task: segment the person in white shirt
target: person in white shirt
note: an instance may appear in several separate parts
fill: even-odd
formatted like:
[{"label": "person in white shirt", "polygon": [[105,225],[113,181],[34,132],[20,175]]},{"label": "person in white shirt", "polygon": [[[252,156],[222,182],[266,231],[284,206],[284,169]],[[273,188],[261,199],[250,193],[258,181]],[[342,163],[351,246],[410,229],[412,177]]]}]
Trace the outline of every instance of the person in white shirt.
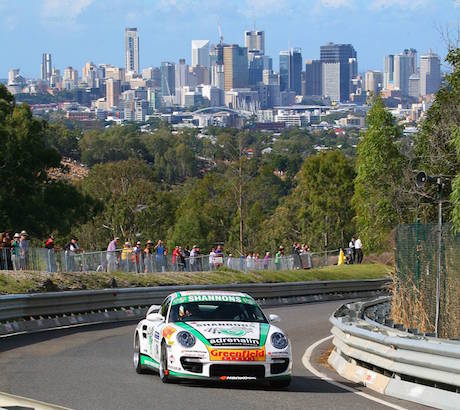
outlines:
[{"label": "person in white shirt", "polygon": [[357,262],[359,264],[361,264],[363,259],[362,243],[360,238],[359,235],[355,242],[355,246]]}]

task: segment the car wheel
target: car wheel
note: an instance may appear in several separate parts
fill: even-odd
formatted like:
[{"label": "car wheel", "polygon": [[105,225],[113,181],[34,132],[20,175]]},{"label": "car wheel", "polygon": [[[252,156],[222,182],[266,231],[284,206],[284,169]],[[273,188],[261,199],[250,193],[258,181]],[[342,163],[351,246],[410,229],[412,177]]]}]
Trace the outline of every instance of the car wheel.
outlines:
[{"label": "car wheel", "polygon": [[159,373],[160,379],[163,383],[167,383],[170,382],[169,373],[169,371],[167,365],[167,351],[166,344],[162,342],[161,349],[160,360]]},{"label": "car wheel", "polygon": [[285,388],[289,387],[289,386],[291,382],[291,378],[289,376],[289,378],[278,380],[273,380],[269,382],[271,387],[277,389]]},{"label": "car wheel", "polygon": [[136,336],[135,341],[133,356],[133,364],[136,372],[139,374],[145,373],[145,371],[142,367],[141,365],[140,348],[140,343],[139,338],[140,337]]}]

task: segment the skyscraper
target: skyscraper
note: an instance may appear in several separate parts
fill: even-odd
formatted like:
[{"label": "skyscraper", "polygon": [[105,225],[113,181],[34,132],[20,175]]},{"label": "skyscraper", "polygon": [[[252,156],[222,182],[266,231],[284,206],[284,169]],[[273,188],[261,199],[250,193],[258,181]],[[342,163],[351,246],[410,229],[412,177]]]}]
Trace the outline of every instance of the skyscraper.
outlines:
[{"label": "skyscraper", "polygon": [[175,64],[170,62],[162,62],[160,70],[161,70],[161,91],[163,96],[171,96],[175,94]]},{"label": "skyscraper", "polygon": [[368,94],[371,93],[374,95],[378,95],[381,90],[382,90],[383,86],[383,73],[380,71],[376,71],[368,70],[365,74],[365,89]]},{"label": "skyscraper", "polygon": [[298,48],[292,48],[285,51],[280,51],[279,69],[280,73],[280,91],[295,91],[296,95],[301,95],[301,83],[302,61],[301,50]]},{"label": "skyscraper", "polygon": [[209,40],[192,40],[191,47],[192,45],[192,67],[195,67],[199,65],[207,68],[210,66],[209,53],[209,44],[210,44]]},{"label": "skyscraper", "polygon": [[120,87],[120,82],[121,81],[110,78],[106,80],[106,103],[108,108],[110,109],[119,105]]},{"label": "skyscraper", "polygon": [[125,45],[126,71],[132,71],[139,74],[139,40],[138,35],[137,28],[125,28]]},{"label": "skyscraper", "polygon": [[224,55],[223,53],[224,65],[224,87],[225,91],[237,88],[246,88],[248,85],[248,56],[246,47],[241,47],[235,44],[233,45],[227,45],[223,47]]},{"label": "skyscraper", "polygon": [[248,57],[249,61],[252,61],[255,55],[264,55],[265,51],[265,46],[264,31],[254,30],[252,31],[245,31],[244,36],[244,44],[248,51]]},{"label": "skyscraper", "polygon": [[385,55],[384,62],[383,85],[384,89],[388,89],[390,84],[394,84],[394,56],[395,55],[391,54],[386,56]]},{"label": "skyscraper", "polygon": [[42,54],[41,73],[41,79],[49,82],[49,80],[52,74],[52,63],[51,54],[49,53],[44,53]]},{"label": "skyscraper", "polygon": [[[357,54],[354,48],[351,44],[340,44],[328,43],[320,48],[320,59],[323,64],[323,72],[322,79],[323,85],[322,89],[323,95],[337,101],[345,101],[349,100],[351,80],[354,74],[358,72],[357,61]],[[333,91],[334,95],[327,94]],[[337,78],[334,76],[340,76]]]},{"label": "skyscraper", "polygon": [[305,67],[305,78],[306,86],[305,95],[310,96],[318,96],[322,95],[322,64],[320,60],[307,60]]},{"label": "skyscraper", "polygon": [[440,60],[438,55],[431,52],[420,56],[420,93],[422,96],[436,93],[439,90],[441,77],[440,70]]}]

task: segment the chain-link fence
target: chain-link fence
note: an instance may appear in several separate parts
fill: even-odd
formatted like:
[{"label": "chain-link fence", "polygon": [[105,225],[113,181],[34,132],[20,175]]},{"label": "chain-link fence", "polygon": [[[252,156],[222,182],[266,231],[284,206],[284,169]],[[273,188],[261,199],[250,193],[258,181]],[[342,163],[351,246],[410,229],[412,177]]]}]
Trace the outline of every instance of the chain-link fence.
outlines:
[{"label": "chain-link fence", "polygon": [[36,248],[31,248],[24,252],[16,252],[9,248],[0,248],[0,270],[18,270],[52,272],[115,272],[115,271],[136,273],[169,272],[196,272],[217,270],[223,267],[239,271],[308,269],[337,264],[339,250],[317,253],[307,252],[300,254],[272,257],[208,255],[177,256],[148,253],[131,248],[112,251],[80,252],[73,252],[69,250],[60,250]]},{"label": "chain-link fence", "polygon": [[[447,224],[443,225],[441,239],[441,249],[439,245],[439,235],[438,224],[416,224],[397,226],[395,237],[395,251],[396,273],[394,288],[393,316],[407,326],[427,332],[435,332],[437,305],[439,310],[439,336],[443,337],[460,338],[460,234],[455,234],[451,226]],[[438,270],[440,280],[438,285]]]}]

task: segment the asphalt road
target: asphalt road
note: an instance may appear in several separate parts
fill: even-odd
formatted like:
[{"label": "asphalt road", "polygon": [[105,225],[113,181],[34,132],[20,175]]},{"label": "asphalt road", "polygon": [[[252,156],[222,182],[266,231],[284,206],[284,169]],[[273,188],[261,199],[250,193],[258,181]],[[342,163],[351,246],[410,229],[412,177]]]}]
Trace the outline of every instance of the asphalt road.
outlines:
[{"label": "asphalt road", "polygon": [[[294,364],[292,384],[288,390],[275,391],[264,387],[254,387],[219,385],[163,384],[155,374],[137,375],[132,366],[132,337],[135,324],[121,325],[102,325],[48,332],[33,335],[21,336],[0,340],[0,391],[80,410],[113,409],[156,409],[160,408],[183,409],[313,409],[385,409],[389,407],[331,385],[308,372],[302,364],[301,359],[307,347],[330,334],[330,326],[327,320],[332,311],[343,302],[328,302],[266,309],[266,313],[277,313],[282,319],[280,326],[286,331],[292,343]],[[331,346],[329,341],[315,349],[313,363],[317,369],[340,380],[336,374],[317,362],[319,356]],[[341,380],[345,384],[357,387],[369,394],[408,409],[422,408],[407,402],[388,398]]]}]

